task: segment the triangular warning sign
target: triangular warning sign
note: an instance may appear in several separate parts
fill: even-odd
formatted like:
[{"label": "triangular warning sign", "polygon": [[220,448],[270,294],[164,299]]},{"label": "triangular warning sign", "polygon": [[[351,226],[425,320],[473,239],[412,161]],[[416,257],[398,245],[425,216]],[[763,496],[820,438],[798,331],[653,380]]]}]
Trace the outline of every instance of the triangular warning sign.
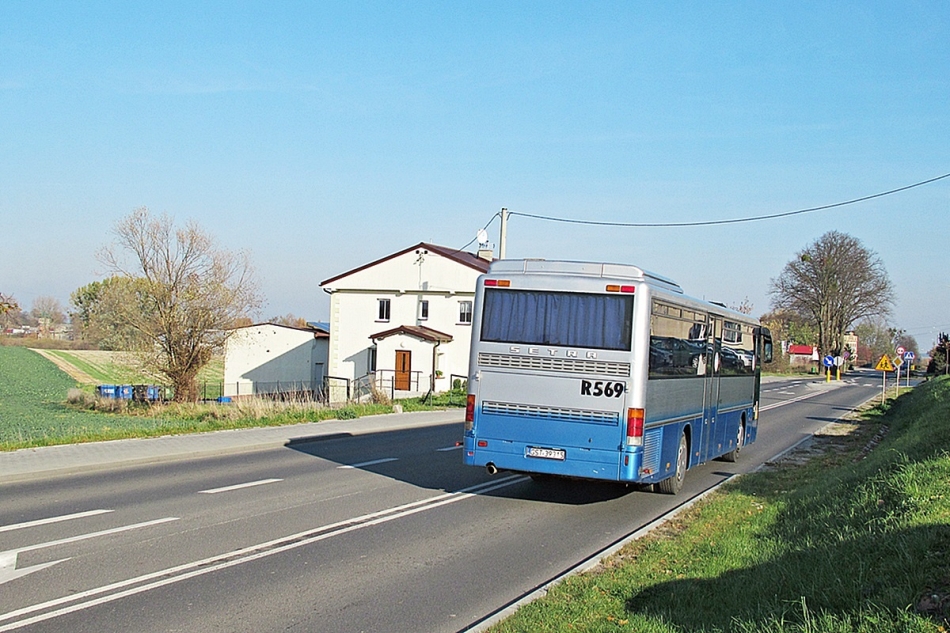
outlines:
[{"label": "triangular warning sign", "polygon": [[881,357],[876,366],[875,369],[881,371],[894,371],[895,368],[889,357],[886,354]]}]

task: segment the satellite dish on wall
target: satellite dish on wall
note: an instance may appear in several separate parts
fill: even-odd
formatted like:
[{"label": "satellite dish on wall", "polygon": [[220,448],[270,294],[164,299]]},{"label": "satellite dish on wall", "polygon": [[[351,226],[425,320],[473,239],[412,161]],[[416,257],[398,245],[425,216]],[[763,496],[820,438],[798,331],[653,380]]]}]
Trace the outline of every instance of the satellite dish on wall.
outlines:
[{"label": "satellite dish on wall", "polygon": [[477,241],[481,244],[488,244],[488,237],[487,233],[484,229],[480,229],[477,233]]}]

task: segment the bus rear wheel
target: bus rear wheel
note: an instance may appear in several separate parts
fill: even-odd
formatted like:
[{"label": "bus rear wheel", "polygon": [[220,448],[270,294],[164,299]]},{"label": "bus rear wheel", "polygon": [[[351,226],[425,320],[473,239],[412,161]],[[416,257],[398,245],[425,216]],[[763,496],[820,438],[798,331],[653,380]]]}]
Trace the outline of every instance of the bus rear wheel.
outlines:
[{"label": "bus rear wheel", "polygon": [[737,433],[736,444],[734,449],[722,455],[722,460],[728,462],[737,462],[740,452],[745,440],[745,423],[744,418],[740,423]]},{"label": "bus rear wheel", "polygon": [[677,454],[674,474],[670,477],[656,484],[657,488],[661,493],[675,495],[682,489],[688,464],[688,445],[685,433],[683,433],[680,438]]}]

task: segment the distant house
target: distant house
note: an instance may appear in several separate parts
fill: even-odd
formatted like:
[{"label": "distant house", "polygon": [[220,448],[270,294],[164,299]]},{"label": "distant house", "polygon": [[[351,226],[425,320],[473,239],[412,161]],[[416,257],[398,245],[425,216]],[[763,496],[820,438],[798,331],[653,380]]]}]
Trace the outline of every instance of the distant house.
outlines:
[{"label": "distant house", "polygon": [[789,358],[789,363],[793,366],[807,366],[819,360],[817,348],[809,345],[800,345],[790,344],[787,351]]},{"label": "distant house", "polygon": [[467,375],[476,277],[488,271],[491,255],[483,256],[422,242],[326,280],[319,285],[330,295],[330,336],[327,376],[338,388],[331,391],[331,400],[346,398],[344,382],[353,390],[370,384],[387,394],[400,397],[450,389],[453,374],[463,378]]},{"label": "distant house", "polygon": [[262,323],[235,329],[227,340],[225,348],[223,396],[233,398],[251,395],[285,393],[318,396],[323,388],[328,353],[329,333],[324,329],[313,327],[294,327],[270,323]]},{"label": "distant house", "polygon": [[846,352],[850,364],[860,365],[864,362],[870,362],[869,357],[861,358],[859,353],[862,346],[857,335],[854,331],[847,331],[843,338],[843,356]]}]

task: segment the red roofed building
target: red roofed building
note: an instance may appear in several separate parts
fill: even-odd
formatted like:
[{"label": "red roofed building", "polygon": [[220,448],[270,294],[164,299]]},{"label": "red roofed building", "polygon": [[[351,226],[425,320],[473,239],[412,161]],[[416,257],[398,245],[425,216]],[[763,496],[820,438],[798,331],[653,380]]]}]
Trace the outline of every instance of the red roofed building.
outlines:
[{"label": "red roofed building", "polygon": [[814,346],[806,345],[798,345],[794,344],[788,346],[789,363],[793,366],[807,366],[819,360],[817,350]]}]

